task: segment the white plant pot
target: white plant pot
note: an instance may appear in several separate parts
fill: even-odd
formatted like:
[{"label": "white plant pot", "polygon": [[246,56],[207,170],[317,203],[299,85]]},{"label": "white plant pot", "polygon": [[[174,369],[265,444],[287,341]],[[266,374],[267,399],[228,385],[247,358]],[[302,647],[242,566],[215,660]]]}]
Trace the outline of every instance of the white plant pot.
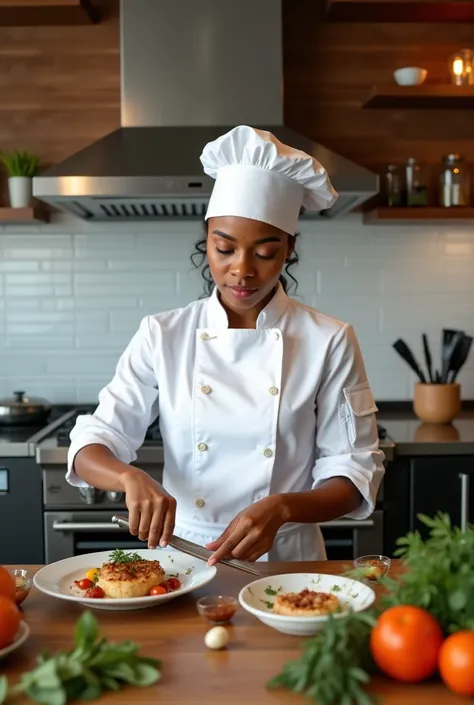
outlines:
[{"label": "white plant pot", "polygon": [[8,181],[9,187],[9,192],[10,204],[12,208],[22,208],[30,206],[32,198],[32,179],[29,177],[15,176],[17,177],[10,177]]}]

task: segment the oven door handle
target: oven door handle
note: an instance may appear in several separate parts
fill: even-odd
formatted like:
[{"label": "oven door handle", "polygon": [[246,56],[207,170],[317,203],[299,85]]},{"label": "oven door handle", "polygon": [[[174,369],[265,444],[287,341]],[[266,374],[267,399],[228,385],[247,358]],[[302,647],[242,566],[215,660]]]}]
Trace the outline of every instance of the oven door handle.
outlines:
[{"label": "oven door handle", "polygon": [[54,521],[52,525],[54,531],[59,532],[74,532],[83,533],[97,531],[109,532],[114,533],[118,530],[120,531],[120,526],[106,522],[78,522]]},{"label": "oven door handle", "polygon": [[369,519],[365,520],[336,520],[325,522],[320,522],[318,526],[323,527],[341,529],[351,529],[374,528],[374,521]]}]

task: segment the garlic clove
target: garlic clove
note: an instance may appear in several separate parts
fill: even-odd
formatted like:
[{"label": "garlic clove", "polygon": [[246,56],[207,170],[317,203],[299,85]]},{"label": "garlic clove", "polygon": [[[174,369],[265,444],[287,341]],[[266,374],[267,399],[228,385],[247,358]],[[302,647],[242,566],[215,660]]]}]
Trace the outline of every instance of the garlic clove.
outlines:
[{"label": "garlic clove", "polygon": [[211,649],[217,650],[225,648],[227,645],[229,640],[229,636],[227,630],[221,626],[217,626],[212,628],[205,634],[204,641],[206,646]]}]

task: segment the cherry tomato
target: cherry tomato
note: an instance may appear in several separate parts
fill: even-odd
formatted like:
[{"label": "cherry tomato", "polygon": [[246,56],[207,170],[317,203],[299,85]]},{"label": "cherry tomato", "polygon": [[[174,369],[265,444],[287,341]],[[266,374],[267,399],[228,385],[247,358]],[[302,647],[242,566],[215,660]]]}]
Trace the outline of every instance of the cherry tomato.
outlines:
[{"label": "cherry tomato", "polygon": [[167,588],[169,591],[173,591],[178,589],[181,587],[181,583],[179,579],[175,578],[171,578],[167,580],[165,584]]},{"label": "cherry tomato", "polygon": [[151,596],[155,596],[162,595],[167,593],[167,588],[163,585],[155,585],[150,589],[149,594]]},{"label": "cherry tomato", "polygon": [[105,593],[102,588],[101,588],[97,586],[89,588],[86,592],[86,597],[89,598],[103,598],[105,597]]},{"label": "cherry tomato", "polygon": [[75,581],[75,585],[77,585],[80,589],[85,590],[89,589],[93,586],[93,582],[90,580],[86,578],[85,578],[78,581]]}]

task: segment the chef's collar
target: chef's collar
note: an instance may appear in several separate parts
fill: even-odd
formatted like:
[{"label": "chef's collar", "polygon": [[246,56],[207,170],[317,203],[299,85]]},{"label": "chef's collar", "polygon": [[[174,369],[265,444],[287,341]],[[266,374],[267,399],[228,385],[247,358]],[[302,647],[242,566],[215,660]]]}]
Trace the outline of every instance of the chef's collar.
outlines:
[{"label": "chef's collar", "polygon": [[[268,304],[260,313],[257,319],[256,328],[261,329],[270,328],[276,325],[287,307],[289,299],[279,281],[274,295]],[[229,323],[227,314],[219,299],[218,287],[214,287],[213,291],[207,302],[208,322],[208,327],[223,328],[229,328]]]}]

